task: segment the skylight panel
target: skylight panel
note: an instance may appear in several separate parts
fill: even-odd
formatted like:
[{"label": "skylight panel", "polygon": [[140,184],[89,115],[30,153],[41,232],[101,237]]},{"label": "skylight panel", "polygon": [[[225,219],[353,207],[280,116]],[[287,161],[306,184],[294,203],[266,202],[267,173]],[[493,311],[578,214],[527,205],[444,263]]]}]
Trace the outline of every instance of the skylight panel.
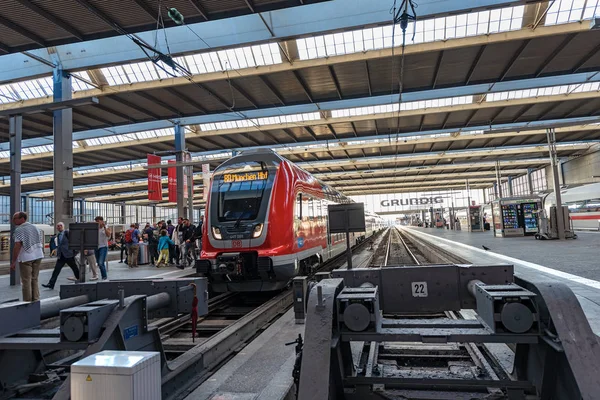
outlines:
[{"label": "skylight panel", "polygon": [[0,103],[3,103],[1,104],[19,101],[18,97],[16,95],[12,90],[11,85],[7,84],[8,85],[0,85]]},{"label": "skylight panel", "polygon": [[[94,87],[83,80],[92,81],[87,71],[81,71],[79,72],[72,73],[73,77],[71,79],[71,85],[74,92],[86,90],[93,89]],[[78,79],[77,77],[84,79],[85,80]]]},{"label": "skylight panel", "polygon": [[[497,10],[476,12],[472,13],[424,20],[409,24],[406,33],[406,45],[428,42],[441,41],[456,38],[494,33],[522,29],[524,6],[517,6]],[[309,59],[320,58],[335,55],[340,55],[398,46],[402,43],[402,32],[400,26],[387,25],[378,27],[310,37],[296,40],[300,59]]]},{"label": "skylight panel", "polygon": [[558,95],[567,95],[571,93],[577,93],[597,91],[600,90],[600,82],[589,82],[591,83],[558,86],[538,88],[522,90],[491,93],[487,94],[486,99],[487,102],[501,101],[505,100],[527,98],[547,96]]},{"label": "skylight panel", "polygon": [[584,19],[590,19],[597,15],[600,1],[596,0],[555,0],[550,6],[545,19],[545,25],[552,25],[578,21]]}]

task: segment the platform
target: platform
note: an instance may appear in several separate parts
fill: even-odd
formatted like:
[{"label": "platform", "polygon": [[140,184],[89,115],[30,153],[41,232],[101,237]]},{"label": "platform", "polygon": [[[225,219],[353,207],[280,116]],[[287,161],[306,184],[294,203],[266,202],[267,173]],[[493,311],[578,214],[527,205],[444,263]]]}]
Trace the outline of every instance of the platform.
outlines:
[{"label": "platform", "polygon": [[[57,259],[56,257],[52,257],[46,256],[41,263],[40,270],[53,269],[56,263]],[[9,274],[10,268],[10,261],[0,261],[0,276],[2,275]],[[107,260],[109,261],[120,260],[120,251],[109,251],[107,255]]]},{"label": "platform", "polygon": [[[108,280],[131,279],[160,278],[160,277],[177,278],[195,273],[195,270],[189,268],[182,270],[175,268],[177,267],[158,268],[148,265],[141,265],[140,267],[133,269],[128,268],[126,264],[115,261],[110,261],[108,269]],[[50,290],[40,286],[47,283],[50,278],[52,273],[52,269],[41,270],[39,276],[40,290],[40,299],[44,299],[58,296],[60,284],[75,284],[66,278],[72,276],[72,270],[66,265],[61,271],[54,290]],[[9,286],[9,275],[0,276],[0,286],[2,289],[0,292],[0,303],[16,299],[21,299],[21,285]],[[91,276],[88,268],[88,277]]]},{"label": "platform", "polygon": [[[544,276],[564,283],[571,288],[576,295],[595,333],[600,336],[600,281],[594,279],[600,279],[600,234],[591,232],[578,232],[579,239],[560,241],[539,241],[531,237],[509,238],[494,238],[492,232],[471,232],[409,227],[403,227],[422,239],[457,255],[475,264],[496,263],[507,263],[515,265],[515,273],[524,276]],[[482,245],[489,247],[489,251],[483,250]]]}]

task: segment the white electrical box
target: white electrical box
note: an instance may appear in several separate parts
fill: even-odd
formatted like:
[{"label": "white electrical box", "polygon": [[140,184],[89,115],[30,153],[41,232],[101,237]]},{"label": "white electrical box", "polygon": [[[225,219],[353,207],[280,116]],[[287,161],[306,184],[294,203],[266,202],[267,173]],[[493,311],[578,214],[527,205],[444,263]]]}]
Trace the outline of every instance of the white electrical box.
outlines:
[{"label": "white electrical box", "polygon": [[161,400],[161,371],[160,352],[110,351],[102,351],[102,352],[91,355],[71,365],[71,400]]}]

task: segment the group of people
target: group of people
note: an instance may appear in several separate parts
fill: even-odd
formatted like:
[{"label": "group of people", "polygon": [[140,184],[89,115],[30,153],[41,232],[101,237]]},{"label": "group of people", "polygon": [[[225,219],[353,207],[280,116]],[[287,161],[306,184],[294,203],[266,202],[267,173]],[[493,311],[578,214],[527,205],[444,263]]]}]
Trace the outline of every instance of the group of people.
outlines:
[{"label": "group of people", "polygon": [[[38,282],[41,262],[44,257],[44,245],[43,240],[37,228],[27,221],[28,215],[24,212],[16,212],[12,218],[15,225],[13,255],[10,267],[14,271],[18,262],[21,277],[23,301],[38,301],[40,297]],[[57,260],[51,277],[48,283],[41,286],[52,290],[63,267],[67,265],[71,268],[74,276],[67,279],[78,281],[80,272],[75,258],[77,253],[69,248],[69,231],[65,229],[65,223],[59,222],[56,226],[58,233],[56,237],[56,254]],[[99,216],[94,219],[98,225],[99,235],[98,249],[86,252],[85,256],[90,265],[93,275],[90,280],[98,280],[98,267],[103,280],[107,280],[106,260],[108,249],[108,241],[112,232],[105,223],[103,217]]]},{"label": "group of people", "polygon": [[[179,218],[175,226],[170,221],[160,221],[156,224],[147,223],[142,231],[138,224],[131,224],[130,228],[120,235],[121,249],[121,262],[126,262],[131,269],[138,266],[139,243],[146,239],[148,243],[150,263],[157,266],[175,265],[182,270],[187,265],[193,266],[196,256],[196,249],[201,247],[202,221],[197,227],[185,218]],[[44,245],[43,238],[36,227],[27,221],[28,217],[26,212],[16,212],[12,218],[16,228],[14,234],[14,248],[10,268],[14,271],[18,263],[21,277],[23,301],[38,301],[40,297],[38,282],[41,262],[44,257]],[[53,247],[57,260],[50,280],[42,286],[48,289],[54,288],[62,268],[68,264],[74,275],[66,279],[79,282],[80,274],[80,267],[77,262],[78,253],[69,247],[69,232],[63,222],[57,222],[56,227],[57,232]],[[86,262],[90,267],[92,274],[91,281],[108,279],[106,264],[109,243],[112,233],[101,215],[94,219],[98,226],[98,247],[94,250],[86,250],[84,254]],[[126,256],[123,261],[124,251]]]},{"label": "group of people", "polygon": [[[120,236],[121,252],[121,263],[125,262],[131,268],[138,267],[139,243],[143,240],[147,241],[149,261],[151,265],[158,267],[170,265],[175,265],[182,270],[187,264],[191,265],[196,258],[197,240],[201,243],[202,233],[202,222],[196,227],[189,219],[180,217],[177,221],[177,225],[173,225],[171,220],[162,220],[155,224],[146,223],[145,227],[141,230],[139,224],[131,224],[130,228]],[[122,258],[125,253],[125,259]]]}]

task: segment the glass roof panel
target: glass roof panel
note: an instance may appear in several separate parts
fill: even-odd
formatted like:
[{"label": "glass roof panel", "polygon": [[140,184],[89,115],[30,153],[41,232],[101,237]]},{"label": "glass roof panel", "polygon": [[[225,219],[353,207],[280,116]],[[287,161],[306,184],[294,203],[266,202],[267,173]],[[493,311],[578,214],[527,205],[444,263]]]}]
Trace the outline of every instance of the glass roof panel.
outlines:
[{"label": "glass roof panel", "polygon": [[[484,35],[505,31],[522,29],[524,6],[517,6],[505,8],[500,10],[484,11],[419,21],[409,24],[406,31],[406,45],[426,42],[439,41],[469,36]],[[402,32],[400,26],[385,25],[385,26],[344,32],[298,39],[296,41],[298,48],[300,59],[311,59],[360,52],[368,50],[388,48],[402,44]]]},{"label": "glass roof panel", "polygon": [[553,25],[590,19],[597,15],[600,11],[600,0],[556,0],[550,3],[550,6],[545,18],[545,25]]}]

